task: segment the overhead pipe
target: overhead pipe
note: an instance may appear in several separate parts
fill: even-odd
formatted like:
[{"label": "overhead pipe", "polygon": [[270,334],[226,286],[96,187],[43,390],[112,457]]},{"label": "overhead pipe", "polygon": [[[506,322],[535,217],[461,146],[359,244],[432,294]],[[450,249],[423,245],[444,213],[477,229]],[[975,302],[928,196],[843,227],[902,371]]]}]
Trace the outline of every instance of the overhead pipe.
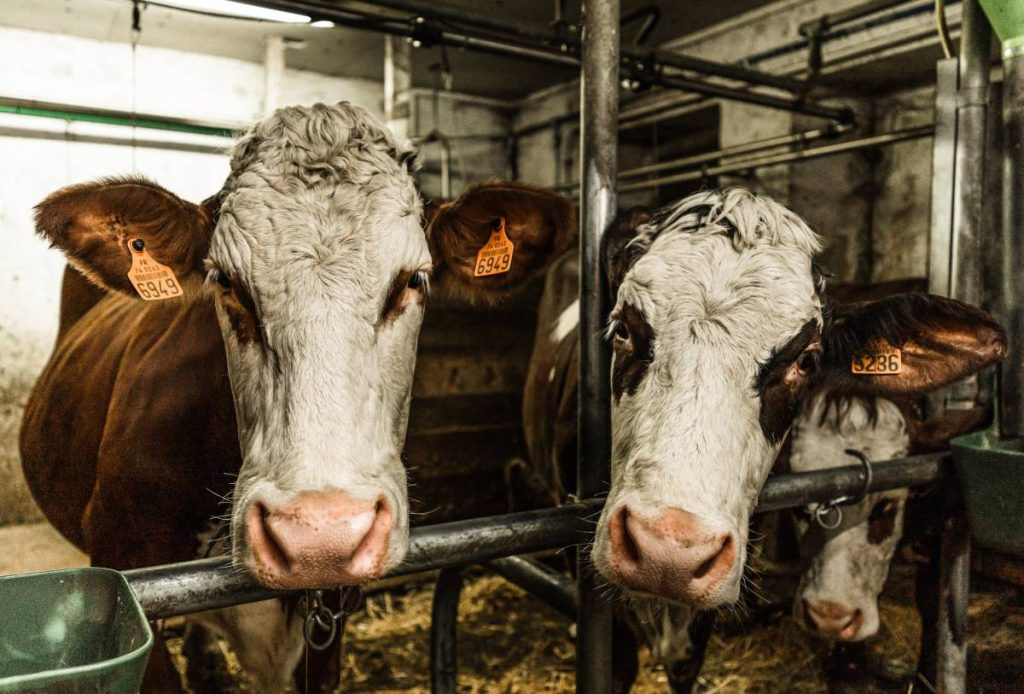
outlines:
[{"label": "overhead pipe", "polygon": [[[662,52],[649,55],[626,51],[620,55],[622,69],[630,78],[644,84],[682,90],[704,95],[845,122],[853,120],[853,112],[850,108],[831,107],[807,101],[800,97],[783,97],[691,78],[677,71],[684,70],[747,82],[740,75],[745,69]],[[453,47],[566,67],[579,67],[580,48],[564,41],[555,45],[519,37],[491,36],[428,23],[426,11],[412,23],[383,19],[369,24],[359,23],[359,27],[413,38],[414,45],[444,44]],[[336,6],[301,0],[251,0],[252,4],[271,8],[303,12],[344,25],[351,18]],[[777,82],[786,79],[770,75],[755,84],[781,88]],[[776,84],[764,85],[767,80]],[[748,83],[755,85],[752,77]],[[552,35],[549,40],[558,40]]]}]

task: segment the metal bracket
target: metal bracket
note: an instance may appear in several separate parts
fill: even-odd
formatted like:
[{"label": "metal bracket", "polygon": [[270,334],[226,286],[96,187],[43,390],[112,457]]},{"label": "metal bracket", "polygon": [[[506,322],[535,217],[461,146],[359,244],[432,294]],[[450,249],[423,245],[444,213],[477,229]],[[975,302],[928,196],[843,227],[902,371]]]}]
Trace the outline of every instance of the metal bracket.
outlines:
[{"label": "metal bracket", "polygon": [[[806,510],[820,527],[826,530],[834,530],[842,524],[843,516],[841,506],[858,504],[866,497],[873,480],[873,469],[870,459],[861,451],[854,449],[846,449],[845,453],[856,458],[861,463],[863,474],[863,484],[861,490],[856,495],[846,495],[835,498],[815,507],[807,506]],[[834,516],[834,521],[828,519]]]},{"label": "metal bracket", "polygon": [[326,604],[323,597],[324,590],[308,590],[300,597],[297,612],[304,618],[303,633],[307,645],[314,650],[323,651],[330,647],[338,637],[339,633],[343,634],[348,615],[352,614],[362,601],[362,590],[360,586],[341,587],[341,608],[335,613]]}]

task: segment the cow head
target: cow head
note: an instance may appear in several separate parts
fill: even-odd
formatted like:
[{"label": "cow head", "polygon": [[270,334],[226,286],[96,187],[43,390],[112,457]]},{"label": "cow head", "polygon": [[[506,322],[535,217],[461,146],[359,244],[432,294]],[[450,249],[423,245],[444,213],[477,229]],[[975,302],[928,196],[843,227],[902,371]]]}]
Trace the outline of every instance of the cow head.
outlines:
[{"label": "cow head", "polygon": [[[795,617],[802,627],[823,638],[851,641],[861,640],[876,633],[879,626],[878,597],[887,578],[890,562],[901,536],[907,489],[867,494],[859,503],[842,506],[842,520],[835,529],[825,529],[804,518],[800,524],[802,549],[814,555],[802,577],[794,604]],[[902,457],[909,453],[910,441],[903,413],[892,401],[880,398],[868,401],[858,398],[839,400],[816,397],[800,415],[793,427],[790,466],[795,473],[852,465],[858,462],[845,451],[858,450],[875,462]]]},{"label": "cow head", "polygon": [[[796,214],[770,199],[736,188],[699,193],[648,215],[628,215],[640,222],[631,241],[617,245],[607,260],[615,296],[608,333],[614,349],[612,371],[612,485],[598,525],[593,555],[597,568],[607,579],[632,591],[658,595],[705,608],[736,601],[747,548],[748,523],[758,495],[801,402],[814,385],[826,380],[837,391],[885,395],[918,393],[947,384],[1005,354],[1005,331],[983,312],[952,300],[917,294],[900,295],[871,303],[847,306],[831,315],[824,310],[823,283],[812,262],[820,240]],[[901,375],[865,376],[850,374],[851,359],[883,342],[904,350]]]},{"label": "cow head", "polygon": [[[537,272],[545,260],[571,242],[575,226],[563,224],[562,198],[526,188],[489,184],[472,189],[425,230],[421,203],[410,169],[413,152],[397,144],[388,130],[357,106],[342,104],[283,108],[247,131],[232,152],[230,174],[221,191],[201,205],[189,204],[153,183],[135,179],[110,179],[60,190],[37,207],[37,228],[96,284],[141,299],[127,276],[135,254],[145,253],[172,272],[182,296],[169,301],[214,301],[226,350],[243,463],[234,491],[231,515],[234,559],[265,585],[284,588],[324,587],[363,581],[387,571],[401,560],[409,543],[406,474],[400,458],[405,436],[417,342],[430,272],[443,269],[479,297],[495,300]],[[508,235],[521,252],[511,260],[515,271],[492,277],[473,278],[473,260],[490,236],[492,219],[506,218]]]},{"label": "cow head", "polygon": [[[859,641],[876,634],[879,627],[878,598],[884,587],[892,557],[901,538],[908,490],[897,489],[869,494],[855,504],[843,506],[841,521],[836,528],[824,528],[805,516],[799,523],[801,552],[811,560],[801,579],[794,602],[794,617],[804,629],[822,638],[845,641]],[[979,428],[990,415],[986,407],[955,411],[925,420],[921,419],[915,403],[895,402],[882,398],[833,398],[822,394],[808,401],[793,426],[789,467],[796,473],[857,464],[847,451],[858,450],[871,460],[880,461],[947,447],[950,439]]]}]

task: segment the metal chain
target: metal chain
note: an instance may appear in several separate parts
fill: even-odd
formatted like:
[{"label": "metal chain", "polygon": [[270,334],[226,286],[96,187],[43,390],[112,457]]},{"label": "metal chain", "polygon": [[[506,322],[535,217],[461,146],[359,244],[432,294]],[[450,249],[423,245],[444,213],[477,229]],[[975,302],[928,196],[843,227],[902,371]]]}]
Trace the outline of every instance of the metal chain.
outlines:
[{"label": "metal chain", "polygon": [[324,603],[323,590],[306,590],[299,600],[298,613],[304,618],[303,633],[307,645],[314,650],[323,651],[330,647],[339,636],[343,639],[347,617],[357,609],[363,599],[362,590],[360,586],[341,587],[341,608],[335,613]]}]

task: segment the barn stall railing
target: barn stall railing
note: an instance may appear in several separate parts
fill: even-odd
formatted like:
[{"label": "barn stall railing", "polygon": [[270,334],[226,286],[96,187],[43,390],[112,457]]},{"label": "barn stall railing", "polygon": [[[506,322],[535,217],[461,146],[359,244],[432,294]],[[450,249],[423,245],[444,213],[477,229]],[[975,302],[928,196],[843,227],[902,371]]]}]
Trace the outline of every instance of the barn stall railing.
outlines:
[{"label": "barn stall railing", "polygon": [[[408,556],[392,577],[439,569],[455,569],[517,555],[570,547],[588,539],[603,500],[593,499],[559,507],[413,528]],[[150,619],[158,619],[299,593],[267,589],[233,566],[227,556],[123,572]],[[819,503],[862,493],[924,486],[951,478],[949,454],[937,453],[873,463],[870,483],[866,485],[863,467],[856,466],[774,476],[767,481],[760,494],[756,512],[761,513]],[[938,594],[949,607],[953,624],[962,624],[966,609],[965,586],[955,583],[966,579],[959,567],[964,559],[961,549],[965,531],[958,508],[950,507],[944,524]],[[455,619],[458,601],[442,595],[443,611],[433,637],[432,681],[436,692],[453,691],[456,670]],[[513,562],[491,566],[498,572],[565,612],[567,600],[575,600],[574,592],[567,596],[564,587],[527,566]],[[934,640],[937,653],[948,652],[952,644],[942,643],[963,631],[940,629]],[[457,598],[458,580],[445,581]],[[957,691],[956,687],[939,687],[937,691]]]}]

